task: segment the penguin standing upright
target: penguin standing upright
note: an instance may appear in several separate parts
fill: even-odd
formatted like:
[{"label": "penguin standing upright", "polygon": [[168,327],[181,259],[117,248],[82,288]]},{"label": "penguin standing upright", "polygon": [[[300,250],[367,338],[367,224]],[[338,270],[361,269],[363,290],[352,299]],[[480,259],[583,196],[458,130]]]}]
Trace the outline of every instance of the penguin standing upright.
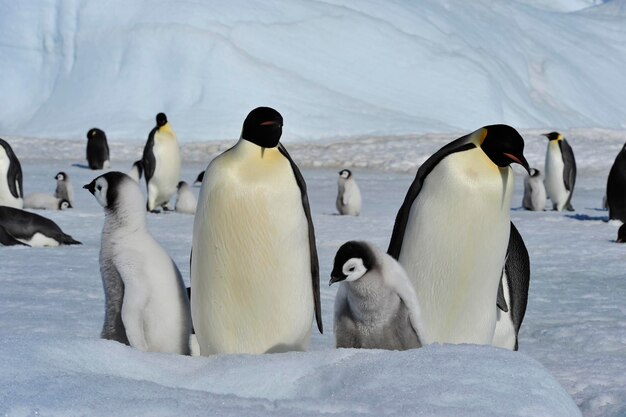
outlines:
[{"label": "penguin standing upright", "polygon": [[202,355],[225,353],[242,353],[255,354],[307,349],[309,341],[314,312],[318,327],[322,331],[319,288],[319,269],[314,232],[304,178],[280,141],[284,119],[275,109],[261,106],[251,111],[245,119],[240,139],[237,144],[211,161],[204,176],[194,221],[191,269],[191,303],[193,322]]},{"label": "penguin standing upright", "polygon": [[8,142],[0,138],[0,205],[10,207],[22,209],[23,205],[23,194],[22,171],[20,163]]},{"label": "penguin standing upright", "polygon": [[105,320],[100,337],[131,345],[143,351],[175,353],[186,355],[190,354],[189,341],[191,322],[188,297],[181,275],[175,263],[147,230],[142,194],[137,183],[121,172],[109,172],[96,178],[83,187],[92,193],[105,212],[105,220],[101,239],[100,268],[105,294]]},{"label": "penguin standing upright", "polygon": [[539,170],[531,168],[528,176],[524,180],[524,192],[522,204],[523,208],[533,211],[544,211],[547,197],[543,181],[541,179],[541,174]]},{"label": "penguin standing upright", "polygon": [[415,289],[431,342],[491,344],[497,319],[496,311],[498,287],[505,263],[510,232],[510,211],[514,180],[510,163],[520,163],[528,172],[529,168],[523,153],[524,141],[514,128],[504,125],[490,125],[477,130],[446,145],[429,158],[420,168],[397,215],[388,251],[405,269]]},{"label": "penguin standing upright", "polygon": [[63,200],[67,200],[70,204],[71,208],[73,204],[74,191],[68,175],[64,172],[59,172],[54,177],[57,181],[57,185],[54,193],[54,197]]},{"label": "penguin standing upright", "polygon": [[616,219],[626,223],[626,143],[617,156],[612,166],[607,180],[606,197],[606,204],[609,211],[609,220]]},{"label": "penguin standing upright", "polygon": [[156,115],[156,125],[151,131],[144,149],[142,162],[147,188],[148,197],[147,202],[147,210],[155,213],[160,206],[169,211],[168,202],[176,192],[180,176],[180,169],[181,163],[180,152],[176,136],[163,112]]},{"label": "penguin standing upright", "polygon": [[99,170],[108,168],[110,165],[110,152],[105,132],[97,128],[92,128],[87,133],[87,138],[88,140],[86,150],[86,160],[87,158],[89,168],[93,170]]},{"label": "penguin standing upright", "polygon": [[547,196],[552,202],[553,210],[562,211],[562,210],[575,211],[571,204],[571,199],[573,194],[576,178],[576,165],[573,151],[565,138],[558,131],[544,134],[549,140],[546,154],[545,165],[545,178],[544,180]]},{"label": "penguin standing upright", "polygon": [[338,193],[336,201],[336,208],[341,215],[348,215],[359,216],[361,209],[361,194],[358,186],[351,171],[347,169],[344,169],[339,172],[338,187]]},{"label": "penguin standing upright", "polygon": [[335,298],[334,332],[337,348],[357,348],[403,350],[419,347],[427,342],[425,327],[422,320],[417,298],[411,283],[401,265],[393,258],[368,242],[350,241],[340,247],[335,257],[330,283],[342,282]]}]

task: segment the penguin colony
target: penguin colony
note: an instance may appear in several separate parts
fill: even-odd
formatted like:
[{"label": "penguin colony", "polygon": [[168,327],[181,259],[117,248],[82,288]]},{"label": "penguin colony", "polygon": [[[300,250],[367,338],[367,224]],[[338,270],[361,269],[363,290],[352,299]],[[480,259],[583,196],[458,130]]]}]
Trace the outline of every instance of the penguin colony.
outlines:
[{"label": "penguin colony", "polygon": [[[247,114],[238,143],[214,159],[194,181],[201,186],[198,201],[185,181],[180,181],[180,154],[177,138],[164,113],[158,114],[141,156],[126,174],[111,170],[84,186],[104,209],[105,221],[101,236],[100,269],[105,296],[105,318],[100,337],[123,343],[144,351],[190,354],[190,336],[194,327],[201,355],[239,353],[256,354],[308,349],[313,321],[322,333],[319,268],[314,229],[304,177],[280,140],[284,118],[273,108],[259,107]],[[524,155],[524,141],[516,130],[506,125],[489,125],[453,141],[436,152],[420,167],[397,213],[387,252],[366,241],[349,241],[336,252],[329,284],[338,286],[334,309],[334,334],[337,348],[413,349],[431,343],[478,343],[518,350],[518,335],[526,310],[530,276],[530,261],[524,241],[509,216],[513,186],[512,163],[527,170],[522,208],[542,212],[550,198],[553,210],[574,210],[571,202],[577,174],[573,150],[559,132],[548,133],[544,182],[538,169],[531,169]],[[73,188],[65,171],[57,173],[54,196],[36,192],[24,198],[21,165],[9,144],[0,138],[0,245],[49,246],[80,244],[50,220],[21,208],[56,210],[73,207]],[[191,290],[188,294],[177,266],[147,229],[145,211],[170,210],[169,202],[176,193],[176,212],[195,214],[191,256]],[[607,184],[607,203],[610,219],[626,219],[626,144],[615,160]],[[350,169],[339,171],[336,207],[340,215],[358,216],[361,212],[361,192]],[[110,156],[105,133],[96,127],[87,132],[87,158],[90,170],[108,169]],[[138,185],[143,175],[146,183],[147,202]],[[621,227],[616,242],[626,241],[626,227]],[[463,217],[456,214],[457,207],[463,207]]]}]

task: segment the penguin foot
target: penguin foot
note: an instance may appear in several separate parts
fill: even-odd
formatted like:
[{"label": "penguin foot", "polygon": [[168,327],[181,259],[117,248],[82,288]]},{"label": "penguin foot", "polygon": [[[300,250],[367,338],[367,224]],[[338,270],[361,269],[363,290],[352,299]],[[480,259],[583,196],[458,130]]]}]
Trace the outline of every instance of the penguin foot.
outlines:
[{"label": "penguin foot", "polygon": [[571,204],[569,204],[566,206],[566,210],[571,212],[575,211],[575,210]]}]

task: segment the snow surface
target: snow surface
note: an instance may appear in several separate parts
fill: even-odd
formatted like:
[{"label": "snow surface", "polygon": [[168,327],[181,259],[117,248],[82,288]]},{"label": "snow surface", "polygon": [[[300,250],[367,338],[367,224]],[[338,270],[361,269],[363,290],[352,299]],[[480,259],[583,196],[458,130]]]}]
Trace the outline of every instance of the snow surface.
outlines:
[{"label": "snow surface", "polygon": [[30,2],[0,0],[0,134],[52,138],[83,138],[90,127],[99,126],[113,140],[145,140],[158,111],[165,111],[182,141],[221,140],[237,136],[248,110],[264,104],[280,110],[289,129],[285,139],[306,141],[349,136],[464,131],[495,122],[528,128],[625,127],[626,93],[626,0],[614,0],[596,6],[597,0],[473,0],[386,0],[295,0],[287,2],[260,0],[183,1],[53,0]]},{"label": "snow surface", "polygon": [[[54,192],[54,173],[65,170],[77,190],[75,209],[43,213],[85,245],[50,249],[0,247],[0,415],[15,416],[42,415],[66,416],[85,415],[299,415],[340,414],[344,415],[519,416],[626,416],[626,284],[623,265],[626,260],[626,246],[614,244],[618,223],[604,223],[607,213],[599,209],[611,163],[626,140],[626,132],[597,129],[564,131],[577,157],[579,175],[573,200],[576,213],[530,212],[518,210],[522,199],[522,177],[517,175],[512,217],[530,249],[532,278],[527,314],[520,333],[520,352],[511,352],[491,347],[466,345],[435,345],[407,352],[335,350],[332,329],[332,307],[337,286],[326,286],[337,247],[349,239],[365,239],[386,248],[395,216],[418,165],[442,145],[459,136],[442,134],[399,137],[367,138],[337,142],[285,144],[301,167],[308,185],[320,259],[325,335],[313,334],[310,352],[251,356],[184,357],[143,352],[98,338],[105,308],[98,266],[99,239],[103,220],[102,208],[81,186],[99,174],[77,166],[84,163],[84,142],[8,138],[24,168],[24,192]],[[193,216],[170,213],[148,216],[149,229],[173,257],[188,283]],[[360,217],[334,216],[338,170],[350,161],[363,195],[363,211]],[[183,179],[190,183],[216,153],[231,143],[194,143],[183,146]],[[126,171],[140,154],[142,143],[111,143],[112,169]],[[522,131],[527,144],[525,153],[531,165],[543,169],[546,141],[537,131]]]}]

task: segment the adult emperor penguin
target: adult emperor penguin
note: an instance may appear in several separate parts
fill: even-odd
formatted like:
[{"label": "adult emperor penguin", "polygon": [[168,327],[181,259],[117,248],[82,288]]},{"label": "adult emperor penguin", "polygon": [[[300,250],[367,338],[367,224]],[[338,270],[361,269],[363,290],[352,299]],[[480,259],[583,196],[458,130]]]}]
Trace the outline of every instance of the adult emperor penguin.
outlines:
[{"label": "adult emperor penguin", "polygon": [[129,175],[135,182],[139,183],[143,175],[143,169],[142,162],[143,161],[139,160],[134,162],[130,170],[127,175]]},{"label": "adult emperor penguin", "polygon": [[5,230],[3,226],[0,225],[0,246],[19,246],[17,245],[29,246],[24,243],[16,239],[12,236]]},{"label": "adult emperor penguin", "polygon": [[82,244],[63,232],[57,224],[51,220],[37,214],[23,210],[4,206],[0,206],[0,225],[10,236],[19,241],[33,247],[55,247],[61,245],[65,245]]},{"label": "adult emperor penguin", "polygon": [[142,162],[147,188],[148,197],[146,210],[156,212],[159,207],[169,210],[168,203],[171,198],[176,192],[176,187],[179,181],[181,161],[179,148],[176,136],[163,112],[156,115],[156,126],[151,130],[146,144],[144,148]]},{"label": "adult emperor penguin", "polygon": [[110,165],[110,152],[105,132],[97,128],[93,128],[88,131],[86,136],[88,140],[86,150],[86,160],[87,158],[89,168],[93,170],[99,170],[108,168]]},{"label": "adult emperor penguin", "polygon": [[164,352],[188,355],[191,324],[189,302],[180,272],[174,262],[147,230],[142,194],[137,183],[125,174],[118,172],[109,172],[96,178],[84,187],[92,193],[105,212],[105,220],[101,238],[100,268],[105,294],[105,320],[100,337],[129,344],[143,351]]},{"label": "adult emperor penguin", "polygon": [[64,172],[58,172],[54,178],[57,180],[57,184],[56,189],[54,193],[54,197],[60,199],[69,201],[71,208],[73,203],[74,191],[73,187],[69,179],[69,176]]},{"label": "adult emperor penguin", "polygon": [[496,325],[492,345],[513,350],[518,350],[518,334],[526,311],[530,278],[530,262],[528,252],[521,236],[512,222],[506,260],[498,291],[496,311],[497,315]]},{"label": "adult emperor penguin", "polygon": [[184,181],[180,181],[177,187],[177,196],[175,206],[175,211],[182,213],[191,214],[195,214],[197,206],[197,200],[188,184]]},{"label": "adult emperor penguin", "polygon": [[626,143],[617,156],[612,166],[607,180],[606,197],[606,204],[609,211],[609,220],[616,219],[626,223]]},{"label": "adult emperor penguin", "polygon": [[420,307],[432,342],[491,344],[496,322],[496,299],[500,279],[505,262],[510,231],[510,210],[514,181],[511,163],[519,163],[528,171],[528,164],[523,154],[524,141],[514,128],[504,125],[490,125],[479,129],[446,145],[429,158],[420,168],[397,215],[388,251],[405,269],[416,291]]},{"label": "adult emperor penguin", "polygon": [[342,282],[335,297],[334,331],[337,348],[359,348],[401,350],[419,347],[426,342],[426,330],[423,323],[415,291],[403,268],[396,260],[368,242],[350,241],[340,247],[335,257],[330,283]]},{"label": "adult emperor penguin", "polygon": [[338,187],[338,193],[336,201],[336,208],[341,215],[346,215],[359,216],[361,209],[361,194],[358,186],[351,171],[347,169],[344,169],[339,172]]},{"label": "adult emperor penguin", "polygon": [[25,196],[24,201],[24,208],[30,209],[51,210],[64,210],[72,207],[68,200],[55,197],[54,196],[42,193],[33,193]]},{"label": "adult emperor penguin", "polygon": [[558,131],[544,134],[549,140],[546,154],[545,165],[545,177],[544,181],[547,195],[552,202],[553,210],[562,211],[562,210],[575,211],[571,204],[571,200],[574,189],[576,177],[576,165],[573,151],[565,138]]},{"label": "adult emperor penguin", "polygon": [[304,178],[284,147],[279,142],[282,132],[283,119],[275,109],[261,106],[251,111],[244,121],[241,136],[237,144],[211,161],[207,169],[201,189],[194,224],[191,269],[191,302],[193,322],[202,355],[225,353],[242,353],[255,354],[296,350],[304,350],[308,347],[314,311],[319,329],[322,333],[319,288],[319,268],[314,232]]},{"label": "adult emperor penguin", "polygon": [[546,191],[542,180],[540,171],[531,167],[529,175],[524,179],[524,192],[522,204],[523,208],[533,211],[542,211],[545,209],[546,201]]},{"label": "adult emperor penguin", "polygon": [[23,208],[23,194],[22,171],[19,161],[8,142],[0,138],[0,205],[17,208]]}]

